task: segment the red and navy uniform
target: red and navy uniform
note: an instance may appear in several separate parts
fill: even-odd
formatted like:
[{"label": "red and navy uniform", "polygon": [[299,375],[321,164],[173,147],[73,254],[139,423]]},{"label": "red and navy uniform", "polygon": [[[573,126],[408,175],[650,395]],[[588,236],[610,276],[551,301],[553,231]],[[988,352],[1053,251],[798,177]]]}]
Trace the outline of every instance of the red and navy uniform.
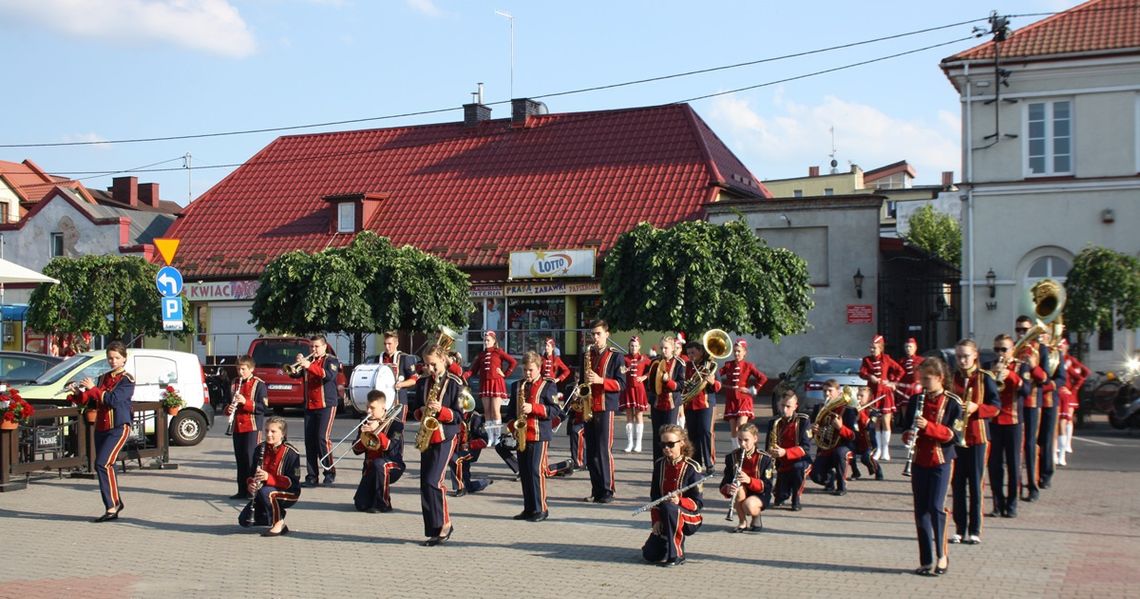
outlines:
[{"label": "red and navy uniform", "polygon": [[[305,455],[307,468],[305,483],[316,486],[321,468],[317,465],[322,456],[321,466],[329,467],[333,462],[331,437],[331,431],[335,420],[338,403],[337,378],[341,365],[335,356],[328,354],[311,359],[309,366],[293,378],[301,378],[305,401],[304,426]],[[325,470],[325,485],[331,485],[336,477],[335,468]]]},{"label": "red and navy uniform", "polygon": [[[479,492],[487,487],[489,483],[487,479],[472,479],[471,470],[472,465],[479,460],[482,450],[488,446],[489,436],[486,430],[483,417],[477,411],[473,410],[464,414],[459,429],[455,457],[450,465],[451,475],[456,491],[456,496]],[[513,461],[512,455],[512,461],[508,463],[512,470],[517,473],[517,461]]]},{"label": "red and navy uniform", "polygon": [[238,379],[233,385],[233,393],[239,393],[247,400],[234,408],[233,444],[237,469],[237,494],[248,497],[247,479],[254,474],[255,467],[254,454],[259,443],[263,442],[262,433],[268,408],[267,389],[264,381],[257,377],[251,377],[247,379]]},{"label": "red and navy uniform", "polygon": [[[557,388],[553,382],[541,378],[535,382],[520,380],[512,384],[511,395],[517,397],[522,393],[523,401],[532,406],[532,411],[526,418],[526,448],[518,453],[519,472],[524,504],[523,514],[527,517],[545,517],[548,512],[546,489],[548,447],[552,437],[551,419],[560,412],[556,401]],[[509,431],[517,437],[518,433],[515,429],[516,419],[523,408],[513,401],[506,409],[505,420],[508,424]]]},{"label": "red and navy uniform", "polygon": [[[712,419],[715,406],[715,397],[712,393],[721,391],[722,386],[719,380],[715,380],[713,384],[707,385],[685,405],[686,429],[693,446],[694,459],[706,470],[711,472],[716,465],[715,440]],[[697,367],[691,362],[686,362],[686,369],[685,374],[686,380],[697,375]]]},{"label": "red and navy uniform", "polygon": [[[300,457],[296,449],[288,443],[283,443],[274,448],[265,443],[261,443],[255,453],[255,460],[262,463],[261,468],[269,475],[262,487],[254,494],[253,498],[240,514],[238,521],[243,528],[253,525],[271,527],[286,517],[286,509],[296,504],[301,494]],[[252,485],[254,482],[251,476],[247,484]]]},{"label": "red and navy uniform", "polygon": [[946,551],[946,519],[945,498],[950,481],[958,435],[953,427],[962,414],[961,400],[950,392],[941,391],[936,393],[927,391],[924,395],[916,395],[910,399],[906,413],[905,424],[907,429],[903,441],[907,444],[919,401],[922,401],[922,415],[927,421],[926,426],[918,430],[915,442],[911,473],[911,485],[920,558],[920,565],[933,567]]},{"label": "red and navy uniform", "polygon": [[1060,398],[1060,404],[1059,419],[1066,420],[1072,420],[1075,413],[1079,406],[1080,391],[1091,372],[1087,367],[1076,358],[1066,354],[1064,366],[1066,374],[1066,384],[1058,391]]},{"label": "red and navy uniform", "polygon": [[572,374],[570,369],[561,359],[557,354],[544,354],[542,357],[541,376],[554,381],[559,385],[565,382]]},{"label": "red and navy uniform", "polygon": [[773,444],[773,435],[779,434],[774,441],[775,445],[785,450],[785,456],[776,459],[777,470],[774,492],[775,505],[780,506],[790,497],[793,511],[799,509],[806,478],[810,474],[812,466],[809,455],[811,423],[805,414],[797,413],[790,418],[773,418],[769,422],[765,445],[770,448]]},{"label": "red and navy uniform", "polygon": [[989,445],[987,421],[1000,413],[1001,402],[995,380],[987,372],[975,367],[968,374],[957,370],[953,379],[953,393],[963,400],[963,410],[968,411],[969,404],[975,404],[978,408],[966,418],[964,430],[965,447],[958,447],[952,478],[954,522],[958,536],[964,538],[968,535],[980,535],[983,518],[982,511],[982,477],[986,467]]},{"label": "red and navy uniform", "polygon": [[900,404],[905,401],[904,398],[909,398],[922,392],[921,377],[919,373],[919,367],[925,359],[921,356],[916,354],[912,356],[905,356],[897,362],[903,370],[903,374],[896,384],[898,390],[896,406],[896,411],[901,411],[905,410],[905,406]]},{"label": "red and navy uniform", "polygon": [[[685,362],[678,357],[668,359],[660,358],[651,364],[646,382],[649,386],[651,405],[650,413],[653,441],[653,460],[663,457],[659,436],[661,427],[667,424],[677,424],[680,405],[682,401],[682,386],[685,374]],[[668,374],[668,379],[663,379],[662,374]]]},{"label": "red and navy uniform", "polygon": [[[741,461],[743,448],[736,448],[725,457],[725,467],[720,487],[723,493],[726,486],[731,486],[735,480],[737,464],[741,462],[741,472],[749,477],[750,481],[744,486],[745,498],[755,496],[760,498],[762,510],[767,509],[771,503],[774,484],[775,461],[770,455],[763,451],[755,449]],[[732,501],[732,495],[725,495]]]},{"label": "red and navy uniform", "polygon": [[374,451],[366,448],[359,436],[351,449],[355,455],[364,454],[361,479],[354,496],[354,506],[359,511],[377,510],[381,512],[389,512],[393,510],[390,493],[391,485],[398,481],[406,469],[403,457],[403,439],[407,410],[407,406],[402,406],[399,414],[393,419],[386,432],[377,433],[379,445]]},{"label": "red and navy uniform", "polygon": [[123,369],[119,368],[101,375],[96,386],[83,392],[75,403],[84,403],[97,409],[94,438],[96,453],[94,464],[105,508],[109,511],[122,505],[114,469],[114,464],[120,451],[129,437],[132,414],[131,404],[135,387],[134,378]]},{"label": "red and navy uniform", "polygon": [[1024,398],[1022,414],[1022,455],[1024,460],[1026,472],[1026,481],[1024,486],[1028,491],[1027,501],[1035,501],[1038,493],[1039,469],[1039,452],[1037,442],[1041,418],[1041,387],[1049,382],[1048,375],[1040,365],[1031,368],[1028,360],[1024,360],[1019,373],[1027,388]]},{"label": "red and navy uniform", "polygon": [[887,383],[899,381],[905,373],[904,368],[883,352],[877,358],[873,356],[866,356],[862,359],[859,376],[868,381],[872,396],[872,400],[880,400],[876,405],[885,414],[891,414],[896,411],[894,391]]},{"label": "red and navy uniform", "polygon": [[[420,483],[421,505],[423,516],[425,537],[439,537],[442,529],[449,527],[451,522],[446,499],[446,479],[447,471],[457,444],[457,438],[462,412],[459,403],[459,392],[463,384],[462,379],[446,373],[439,395],[441,406],[436,418],[441,423],[427,450],[421,453]],[[434,382],[434,376],[424,375],[417,382],[417,407],[414,412],[414,418],[422,423],[424,406]]]},{"label": "red and navy uniform", "polygon": [[619,408],[619,398],[626,386],[626,377],[620,372],[623,361],[620,355],[606,348],[600,354],[593,346],[590,350],[591,366],[594,372],[603,377],[603,383],[591,385],[591,396],[585,399],[592,402],[593,417],[585,426],[586,465],[591,479],[591,497],[596,502],[607,502],[612,499],[615,489],[614,463],[612,453],[614,412]]},{"label": "red and navy uniform", "polygon": [[758,391],[767,383],[768,378],[751,363],[746,361],[741,362],[731,360],[724,363],[718,374],[720,378],[725,399],[724,420],[734,420],[738,417],[744,416],[751,420],[754,416],[754,394],[740,391],[736,388],[753,388]]},{"label": "red and navy uniform", "polygon": [[637,354],[627,354],[623,359],[626,370],[626,385],[621,395],[620,406],[621,410],[632,410],[636,412],[643,412],[649,410],[649,403],[645,384],[636,379],[645,375],[652,362],[643,354]]},{"label": "red and navy uniform", "polygon": [[1055,455],[1059,400],[1058,391],[1066,385],[1067,380],[1066,371],[1062,363],[1063,359],[1059,351],[1042,344],[1040,348],[1040,363],[1050,378],[1041,387],[1041,420],[1036,443],[1040,448],[1040,479],[1038,484],[1040,488],[1048,488],[1055,469]]},{"label": "red and navy uniform", "polygon": [[[702,490],[699,485],[683,492],[678,505],[667,500],[651,509],[653,531],[642,548],[643,558],[650,562],[684,560],[684,537],[693,535],[702,525],[702,517],[700,511],[703,507]],[[656,500],[676,490],[697,482],[702,476],[702,469],[699,463],[689,458],[682,458],[676,462],[671,462],[668,458],[662,457],[654,462],[650,494],[651,500]]]},{"label": "red and navy uniform", "polygon": [[856,410],[845,406],[840,408],[834,413],[840,416],[838,431],[839,440],[836,446],[829,450],[818,449],[811,473],[811,479],[818,484],[826,486],[834,484],[837,495],[846,493],[847,466],[849,462],[855,438]]},{"label": "red and navy uniform", "polygon": [[872,412],[875,412],[874,408],[868,408],[857,411],[856,428],[856,435],[852,465],[852,477],[858,479],[861,475],[858,468],[858,462],[862,462],[868,469],[869,474],[873,474],[877,480],[883,480],[882,468],[874,456],[874,450],[877,444]]},{"label": "red and navy uniform", "polygon": [[[400,383],[406,381],[417,381],[419,377],[418,370],[418,358],[414,355],[397,351],[392,355],[385,352],[381,356],[381,363],[387,366],[392,370],[395,382]],[[407,407],[411,387],[396,389],[397,401]],[[388,405],[391,405],[392,398],[388,398]],[[460,373],[463,370],[459,366]]]},{"label": "red and navy uniform", "polygon": [[[469,379],[474,376],[478,377],[480,382],[480,390],[479,397],[485,399],[489,398],[504,400],[508,399],[505,378],[511,374],[517,365],[517,361],[500,347],[496,346],[485,350],[477,354],[463,375],[463,379]],[[502,368],[505,363],[507,368]]]},{"label": "red and navy uniform", "polygon": [[1018,373],[1016,364],[1012,363],[1007,366],[1009,373],[1003,383],[999,384],[1000,409],[990,422],[991,444],[987,468],[994,502],[994,513],[1007,517],[1016,516],[1019,487],[1020,459],[1022,440],[1022,431],[1020,415],[1025,396],[1029,389]]}]

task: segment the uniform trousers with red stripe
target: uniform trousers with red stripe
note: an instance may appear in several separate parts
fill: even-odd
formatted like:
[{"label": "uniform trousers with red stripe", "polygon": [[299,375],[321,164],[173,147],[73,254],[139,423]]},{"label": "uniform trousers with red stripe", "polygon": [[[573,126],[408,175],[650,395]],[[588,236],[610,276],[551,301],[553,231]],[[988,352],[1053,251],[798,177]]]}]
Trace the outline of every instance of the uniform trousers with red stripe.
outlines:
[{"label": "uniform trousers with red stripe", "polygon": [[935,566],[935,558],[940,558],[945,554],[946,532],[946,521],[945,498],[953,469],[951,461],[941,465],[930,467],[921,466],[916,463],[912,465],[911,481],[915,518],[921,566]]},{"label": "uniform trousers with red stripe", "polygon": [[675,407],[670,410],[661,410],[652,406],[650,413],[653,441],[652,448],[654,461],[663,457],[663,452],[660,443],[660,431],[661,427],[667,424],[677,424],[679,408]]},{"label": "uniform trousers with red stripe", "polygon": [[[314,410],[307,408],[304,414],[304,432],[306,465],[307,469],[306,482],[315,484],[322,469],[318,467],[318,460],[323,457],[322,465],[326,467],[331,466],[333,459],[331,453],[332,445],[330,440],[331,428],[336,416],[336,406],[329,406],[324,408]],[[325,471],[325,480],[330,481],[335,480],[336,470],[332,469]]]},{"label": "uniform trousers with red stripe", "polygon": [[700,527],[702,523],[702,517],[699,512],[691,511],[671,502],[666,501],[652,509],[658,513],[658,524],[662,527],[660,536],[655,531],[644,544],[642,549],[644,559],[649,562],[658,562],[664,560],[675,560],[684,557],[684,537],[693,535]]},{"label": "uniform trousers with red stripe", "polygon": [[988,449],[988,442],[977,445],[957,448],[952,482],[953,496],[953,516],[957,535],[964,537],[968,535],[980,535],[982,520],[982,499],[983,491],[982,478],[985,468]]},{"label": "uniform trousers with red stripe", "polygon": [[812,465],[810,460],[805,457],[795,462],[790,470],[777,472],[774,494],[775,504],[781,504],[791,497],[793,507],[800,505],[806,477]]},{"label": "uniform trousers with red stripe", "polygon": [[119,452],[125,443],[130,433],[130,427],[127,423],[119,427],[104,431],[97,431],[94,436],[96,449],[95,468],[98,478],[101,495],[106,509],[111,510],[119,504],[120,499],[116,476],[114,470],[114,464],[117,459]]},{"label": "uniform trousers with red stripe", "polygon": [[993,496],[995,512],[1015,512],[1019,495],[1020,458],[1022,440],[1021,424],[992,424],[991,429],[992,435],[990,455],[988,465],[989,480]]},{"label": "uniform trousers with red stripe", "polygon": [[1022,414],[1022,422],[1024,427],[1022,433],[1023,457],[1027,475],[1025,487],[1031,492],[1038,491],[1038,448],[1037,441],[1041,412],[1039,407],[1032,408],[1024,407]]},{"label": "uniform trousers with red stripe", "polygon": [[239,516],[239,525],[243,527],[258,526],[273,526],[279,521],[285,519],[286,509],[291,507],[297,503],[300,495],[268,485],[264,485],[258,490],[253,499],[243,510]]},{"label": "uniform trousers with red stripe", "polygon": [[420,484],[421,504],[426,537],[439,537],[442,529],[450,524],[450,520],[446,497],[446,472],[458,439],[454,436],[441,443],[431,445],[427,451],[421,452]]},{"label": "uniform trousers with red stripe", "polygon": [[257,447],[261,440],[259,431],[249,431],[249,432],[233,434],[233,443],[237,473],[237,493],[248,496],[247,481],[255,472],[254,455]]},{"label": "uniform trousers with red stripe", "polygon": [[585,434],[586,424],[579,421],[572,415],[567,416],[572,419],[567,424],[567,432],[569,437],[570,453],[571,459],[574,469],[580,470],[585,468]]},{"label": "uniform trousers with red stripe", "polygon": [[594,411],[592,420],[586,424],[585,432],[586,450],[586,465],[590,475],[591,483],[591,495],[595,500],[613,496],[615,492],[612,449],[613,433],[613,422],[614,412],[606,410]]},{"label": "uniform trousers with red stripe", "polygon": [[518,453],[519,471],[524,503],[524,513],[531,514],[538,514],[548,511],[546,496],[546,468],[548,445],[549,441],[527,441],[526,449]]},{"label": "uniform trousers with red stripe", "polygon": [[357,510],[362,511],[375,508],[386,512],[392,509],[390,494],[391,485],[397,482],[404,472],[404,464],[382,456],[371,460],[365,468],[354,496],[354,505]]},{"label": "uniform trousers with red stripe", "polygon": [[691,409],[691,405],[685,411],[686,419],[686,429],[693,446],[693,459],[702,465],[706,473],[711,473],[715,465],[715,452],[713,434],[713,406],[703,409]]}]

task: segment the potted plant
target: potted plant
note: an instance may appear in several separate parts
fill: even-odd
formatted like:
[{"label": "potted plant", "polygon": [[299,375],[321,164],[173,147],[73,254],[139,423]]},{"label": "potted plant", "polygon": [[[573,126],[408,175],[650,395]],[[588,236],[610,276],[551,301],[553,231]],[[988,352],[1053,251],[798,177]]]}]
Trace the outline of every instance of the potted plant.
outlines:
[{"label": "potted plant", "polygon": [[30,418],[35,410],[29,403],[22,399],[16,389],[0,384],[0,430],[16,430],[20,423]]},{"label": "potted plant", "polygon": [[168,385],[163,392],[160,401],[167,414],[174,416],[179,412],[180,408],[184,406],[185,402],[173,386]]}]

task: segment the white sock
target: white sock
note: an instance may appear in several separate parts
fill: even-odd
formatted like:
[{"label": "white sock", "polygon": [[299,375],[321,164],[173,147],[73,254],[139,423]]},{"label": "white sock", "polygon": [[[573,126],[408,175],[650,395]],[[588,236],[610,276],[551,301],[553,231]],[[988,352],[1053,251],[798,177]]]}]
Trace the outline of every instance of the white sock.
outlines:
[{"label": "white sock", "polygon": [[501,427],[502,421],[500,420],[495,420],[490,423],[495,426],[491,429],[491,437],[490,444],[493,446],[497,444],[502,435],[502,431]]},{"label": "white sock", "polygon": [[634,424],[630,422],[625,423],[625,427],[627,438],[627,445],[624,451],[626,454],[632,451],[634,444],[634,439],[633,435],[634,431]]},{"label": "white sock", "polygon": [[640,453],[642,450],[642,445],[644,429],[644,422],[640,422],[635,424],[635,439],[634,452]]},{"label": "white sock", "polygon": [[1065,426],[1066,430],[1066,436],[1065,453],[1073,453],[1072,445],[1072,441],[1074,434],[1074,424],[1071,422],[1067,422]]},{"label": "white sock", "polygon": [[873,459],[878,460],[882,456],[883,438],[882,431],[876,430],[875,432],[876,446],[873,451],[872,454]]},{"label": "white sock", "polygon": [[890,436],[890,431],[883,431],[882,450],[881,454],[884,461],[890,461],[891,457],[889,452]]}]

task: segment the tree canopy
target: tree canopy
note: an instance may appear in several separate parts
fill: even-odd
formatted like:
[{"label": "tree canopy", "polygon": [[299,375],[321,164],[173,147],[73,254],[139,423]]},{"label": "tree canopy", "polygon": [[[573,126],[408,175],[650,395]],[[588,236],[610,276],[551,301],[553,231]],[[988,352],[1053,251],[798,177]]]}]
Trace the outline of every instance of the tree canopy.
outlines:
[{"label": "tree canopy", "polygon": [[1132,329],[1140,327],[1140,259],[1102,247],[1087,247],[1078,254],[1066,279],[1065,286],[1067,299],[1064,314],[1065,323],[1072,330],[1083,332],[1117,329]]},{"label": "tree canopy", "polygon": [[806,262],[788,249],[768,247],[741,219],[721,225],[700,221],[687,221],[662,230],[645,222],[621,235],[606,256],[602,278],[603,302],[601,317],[619,329],[682,330],[695,334],[713,328],[779,339],[806,329],[806,314],[813,307]]},{"label": "tree canopy", "polygon": [[962,237],[960,225],[957,219],[950,215],[937,211],[929,204],[912,213],[909,219],[909,230],[903,237],[908,243],[957,267],[961,267],[962,245]]}]

